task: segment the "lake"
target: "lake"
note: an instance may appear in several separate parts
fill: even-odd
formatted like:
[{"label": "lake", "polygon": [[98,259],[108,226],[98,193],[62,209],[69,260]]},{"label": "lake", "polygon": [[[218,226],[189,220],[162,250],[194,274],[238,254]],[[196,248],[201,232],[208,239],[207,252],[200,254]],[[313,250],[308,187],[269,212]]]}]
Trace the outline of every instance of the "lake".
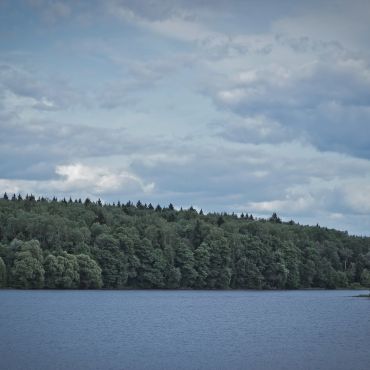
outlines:
[{"label": "lake", "polygon": [[329,291],[49,291],[32,291],[0,290],[0,369],[8,369],[184,369],[325,369],[370,370],[370,299],[352,297],[364,292],[339,290]]}]

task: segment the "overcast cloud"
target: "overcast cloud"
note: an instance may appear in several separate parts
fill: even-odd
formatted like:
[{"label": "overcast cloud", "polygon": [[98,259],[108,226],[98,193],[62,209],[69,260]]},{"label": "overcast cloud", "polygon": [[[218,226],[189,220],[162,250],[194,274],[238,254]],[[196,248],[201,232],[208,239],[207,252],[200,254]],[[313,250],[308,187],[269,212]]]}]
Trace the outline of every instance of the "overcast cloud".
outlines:
[{"label": "overcast cloud", "polygon": [[355,234],[370,235],[370,1],[258,1],[108,0],[104,1],[2,0],[0,8],[0,192],[34,193],[35,195],[100,198],[106,201],[141,201],[187,207],[191,205],[207,211],[247,212],[263,218],[276,211],[283,219],[338,228]]}]

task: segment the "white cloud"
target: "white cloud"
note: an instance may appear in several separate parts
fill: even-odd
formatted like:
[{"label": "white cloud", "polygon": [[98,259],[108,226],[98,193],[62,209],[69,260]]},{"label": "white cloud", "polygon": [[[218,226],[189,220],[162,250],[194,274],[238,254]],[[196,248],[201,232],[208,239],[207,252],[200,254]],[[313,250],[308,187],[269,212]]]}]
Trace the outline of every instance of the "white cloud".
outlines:
[{"label": "white cloud", "polygon": [[53,187],[64,192],[76,189],[90,189],[90,192],[95,193],[113,193],[119,190],[123,191],[134,188],[138,188],[144,192],[150,192],[155,188],[153,183],[146,184],[137,176],[127,171],[113,171],[106,168],[97,168],[91,167],[77,163],[78,164],[62,165],[56,167],[56,174],[61,176],[62,179],[50,182]]},{"label": "white cloud", "polygon": [[305,212],[315,204],[313,198],[308,196],[309,197],[300,197],[292,199],[289,198],[281,200],[277,200],[256,202],[251,202],[246,205],[246,208],[252,212],[256,212],[260,214],[270,213],[277,212],[286,214],[295,214],[299,212]]},{"label": "white cloud", "polygon": [[239,88],[235,88],[233,89],[227,90],[223,90],[219,92],[218,91],[217,97],[220,101],[226,105],[235,105],[241,103],[244,99],[248,99],[248,96],[252,96],[253,92],[249,90]]},{"label": "white cloud", "polygon": [[88,166],[79,163],[63,165],[56,166],[55,173],[60,177],[55,180],[38,180],[0,179],[0,188],[4,191],[11,193],[31,193],[43,195],[48,194],[87,194],[96,197],[118,193],[122,194],[143,193],[150,193],[154,190],[155,186],[154,182],[148,183],[144,182],[140,177],[126,170],[117,170],[99,167]]}]

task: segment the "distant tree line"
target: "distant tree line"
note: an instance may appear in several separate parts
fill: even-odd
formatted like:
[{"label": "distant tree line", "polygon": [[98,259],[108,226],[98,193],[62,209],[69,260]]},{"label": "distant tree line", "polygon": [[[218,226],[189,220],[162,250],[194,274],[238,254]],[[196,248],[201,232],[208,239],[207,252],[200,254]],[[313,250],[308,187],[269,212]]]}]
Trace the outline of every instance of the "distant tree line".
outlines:
[{"label": "distant tree line", "polygon": [[370,287],[370,237],[349,236],[348,233],[316,226],[302,226],[292,221],[283,223],[275,213],[268,219],[257,219],[249,214],[204,213],[193,208],[175,210],[172,204],[166,207],[138,202],[104,204],[100,201],[36,198],[32,196],[4,195],[0,200],[0,287],[24,288],[74,289],[107,288],[111,289],[144,288],[243,289],[276,289]]}]

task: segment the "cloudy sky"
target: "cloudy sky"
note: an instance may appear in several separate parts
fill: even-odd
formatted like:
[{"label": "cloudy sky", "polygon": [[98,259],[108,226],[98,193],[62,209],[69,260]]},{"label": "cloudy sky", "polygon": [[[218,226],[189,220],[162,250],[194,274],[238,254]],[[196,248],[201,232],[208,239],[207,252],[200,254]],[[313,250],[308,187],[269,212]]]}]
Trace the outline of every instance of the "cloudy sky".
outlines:
[{"label": "cloudy sky", "polygon": [[370,1],[317,1],[197,0],[106,0],[102,1],[0,0],[0,191],[28,193],[39,195],[101,198],[106,201],[141,201],[187,207],[191,205],[207,211],[247,212],[259,216],[267,216],[276,211],[283,219],[338,228],[357,234],[370,234]]}]

